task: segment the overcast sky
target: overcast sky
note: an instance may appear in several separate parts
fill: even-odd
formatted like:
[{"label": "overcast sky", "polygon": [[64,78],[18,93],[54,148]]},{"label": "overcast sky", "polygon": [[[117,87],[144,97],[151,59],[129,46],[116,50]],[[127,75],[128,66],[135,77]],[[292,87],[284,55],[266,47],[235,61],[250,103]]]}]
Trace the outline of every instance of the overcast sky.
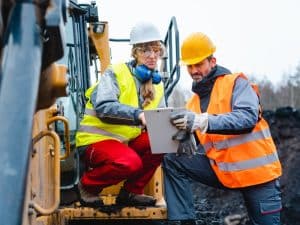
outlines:
[{"label": "overcast sky", "polygon": [[[259,79],[265,76],[275,84],[281,80],[282,74],[290,74],[294,72],[296,67],[300,62],[300,0],[208,0],[204,1],[200,0],[150,0],[146,1],[142,0],[97,0],[100,20],[109,22],[109,34],[110,38],[128,38],[131,27],[137,22],[141,20],[152,21],[160,30],[164,38],[172,15],[176,17],[181,41],[190,33],[197,31],[203,32],[210,36],[217,48],[216,55],[218,63],[228,68],[233,72],[243,72],[248,75],[254,75]],[[119,43],[117,49],[112,48],[112,62],[128,59],[129,54],[129,50],[123,50]],[[91,1],[83,0],[78,0],[79,3],[86,3]],[[122,45],[127,47],[129,45],[123,43]]]}]

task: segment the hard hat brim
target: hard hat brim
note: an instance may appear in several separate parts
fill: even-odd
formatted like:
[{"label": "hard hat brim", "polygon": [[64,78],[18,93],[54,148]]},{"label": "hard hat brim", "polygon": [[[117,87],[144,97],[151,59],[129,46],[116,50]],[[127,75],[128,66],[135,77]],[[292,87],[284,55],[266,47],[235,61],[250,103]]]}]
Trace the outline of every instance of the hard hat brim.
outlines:
[{"label": "hard hat brim", "polygon": [[181,58],[180,63],[180,65],[186,66],[191,65],[193,65],[201,62],[209,56],[208,54],[208,56],[195,58],[191,59],[182,60]]},{"label": "hard hat brim", "polygon": [[141,44],[145,43],[158,41],[159,42],[163,43],[164,42],[160,39],[157,39],[153,38],[155,39],[148,38],[150,39],[146,39],[142,41],[139,40],[135,41],[130,41],[129,44],[132,45],[137,44]]}]

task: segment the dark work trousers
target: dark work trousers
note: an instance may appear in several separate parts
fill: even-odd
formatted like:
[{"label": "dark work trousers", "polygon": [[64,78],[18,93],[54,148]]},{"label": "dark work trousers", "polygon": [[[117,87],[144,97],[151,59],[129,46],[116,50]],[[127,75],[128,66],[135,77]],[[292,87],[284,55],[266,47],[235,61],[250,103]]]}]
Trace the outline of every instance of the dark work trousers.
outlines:
[{"label": "dark work trousers", "polygon": [[278,179],[262,184],[244,188],[234,189],[230,189],[223,186],[218,179],[210,165],[209,160],[204,154],[198,153],[192,156],[183,155],[179,156],[174,153],[164,155],[163,165],[164,173],[165,194],[168,212],[168,220],[182,220],[195,219],[195,213],[193,203],[193,198],[191,186],[191,180],[195,181],[217,188],[239,191],[242,193],[248,212],[251,221],[253,225],[276,225],[280,224],[280,212],[282,207],[281,202],[281,193]]},{"label": "dark work trousers", "polygon": [[84,157],[86,170],[83,174],[81,181],[83,186],[88,192],[96,194],[106,187],[120,182],[125,180],[124,187],[127,191],[137,194],[143,194],[144,188],[152,177],[156,169],[161,163],[163,158],[163,154],[152,154],[151,152],[149,140],[147,132],[142,132],[140,136],[131,141],[127,145],[115,140],[107,140],[98,142],[89,146],[85,151]]}]

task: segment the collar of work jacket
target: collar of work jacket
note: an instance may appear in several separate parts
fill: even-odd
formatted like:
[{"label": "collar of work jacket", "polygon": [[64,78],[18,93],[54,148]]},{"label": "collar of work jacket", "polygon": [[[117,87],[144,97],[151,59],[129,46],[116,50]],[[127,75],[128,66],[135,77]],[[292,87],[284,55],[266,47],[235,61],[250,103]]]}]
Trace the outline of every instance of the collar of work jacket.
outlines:
[{"label": "collar of work jacket", "polygon": [[215,81],[217,77],[226,74],[231,74],[231,71],[224,67],[217,65],[216,65],[208,75],[199,82],[195,82],[195,80],[192,85],[192,91],[198,95],[202,98],[210,94],[211,91]]}]

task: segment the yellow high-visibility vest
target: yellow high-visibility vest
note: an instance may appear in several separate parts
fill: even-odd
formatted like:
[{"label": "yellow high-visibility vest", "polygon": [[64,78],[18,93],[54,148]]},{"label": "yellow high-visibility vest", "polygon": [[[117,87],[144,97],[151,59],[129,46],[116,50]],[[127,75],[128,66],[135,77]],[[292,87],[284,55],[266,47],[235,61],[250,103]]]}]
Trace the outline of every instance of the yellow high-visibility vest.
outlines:
[{"label": "yellow high-visibility vest", "polygon": [[[76,147],[83,146],[105,140],[113,139],[125,143],[141,134],[141,126],[136,126],[122,125],[106,123],[102,121],[97,117],[90,100],[91,95],[93,91],[96,87],[97,83],[86,91],[86,96],[89,100],[86,105],[85,114],[80,124],[80,127],[76,134]],[[138,96],[137,90],[134,78],[129,69],[125,63],[120,64],[112,65],[112,68],[115,74],[120,90],[119,102],[133,107],[139,107]],[[152,109],[157,108],[159,104],[164,96],[164,91],[162,82],[158,85],[154,85],[155,91],[155,98],[144,109]]]}]

